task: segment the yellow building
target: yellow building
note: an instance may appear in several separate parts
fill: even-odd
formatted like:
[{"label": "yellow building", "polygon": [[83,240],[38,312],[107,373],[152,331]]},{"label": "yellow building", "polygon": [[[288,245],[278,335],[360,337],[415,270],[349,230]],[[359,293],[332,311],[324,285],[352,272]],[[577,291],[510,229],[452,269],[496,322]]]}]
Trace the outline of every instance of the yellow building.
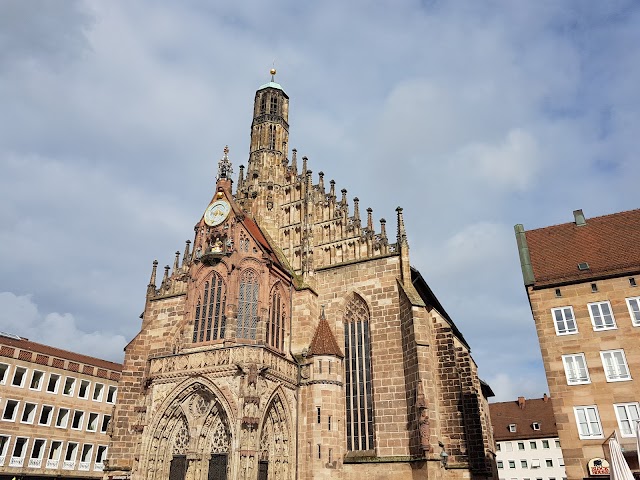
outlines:
[{"label": "yellow building", "polygon": [[640,209],[587,219],[580,209],[574,212],[574,222],[527,231],[519,224],[515,229],[524,279],[537,331],[560,439],[562,445],[568,479],[588,478],[588,461],[609,458],[608,440],[615,432],[632,470],[639,471],[636,452],[635,423],[639,420],[640,382],[640,292],[637,285],[640,280]]},{"label": "yellow building", "polygon": [[384,219],[374,228],[371,208],[362,223],[357,197],[350,208],[345,188],[338,197],[333,179],[326,188],[322,171],[315,182],[305,156],[300,165],[295,148],[289,158],[288,96],[274,78],[255,93],[248,168],[241,167],[237,185],[233,190],[228,148],[220,162],[211,200],[195,213],[195,237],[165,270],[158,288],[155,263],[149,285],[139,334],[127,345],[106,475],[110,478],[171,479],[414,479],[417,475],[434,479],[491,478],[494,472],[493,449],[486,397],[491,391],[479,381],[467,344],[420,274],[409,265],[409,248],[401,208],[396,209],[398,234],[390,240]]},{"label": "yellow building", "polygon": [[0,479],[25,478],[75,478],[80,479],[101,478],[109,440],[108,431],[117,394],[117,386],[122,365],[32,342],[18,336],[0,333]]}]

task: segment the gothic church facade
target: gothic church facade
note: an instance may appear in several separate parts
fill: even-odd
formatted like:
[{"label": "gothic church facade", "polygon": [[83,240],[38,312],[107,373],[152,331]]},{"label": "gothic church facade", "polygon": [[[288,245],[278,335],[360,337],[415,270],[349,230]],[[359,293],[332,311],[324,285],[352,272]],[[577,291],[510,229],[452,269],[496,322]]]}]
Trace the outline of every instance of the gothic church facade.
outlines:
[{"label": "gothic church facade", "polygon": [[274,78],[256,91],[247,172],[241,167],[234,191],[227,148],[220,162],[213,196],[196,225],[193,244],[188,240],[181,259],[178,251],[172,269],[167,266],[158,288],[154,263],[139,334],[127,346],[113,422],[105,478],[158,479],[248,479],[252,480],[390,478],[481,479],[494,477],[494,447],[486,399],[491,390],[479,380],[467,343],[417,270],[409,265],[409,248],[401,208],[397,208],[397,236],[390,242],[384,218],[376,232],[370,208],[363,225],[356,197],[351,211],[344,188],[338,198],[333,179],[326,189],[322,172],[315,184],[305,156],[299,167],[296,149],[288,159],[288,96]]}]

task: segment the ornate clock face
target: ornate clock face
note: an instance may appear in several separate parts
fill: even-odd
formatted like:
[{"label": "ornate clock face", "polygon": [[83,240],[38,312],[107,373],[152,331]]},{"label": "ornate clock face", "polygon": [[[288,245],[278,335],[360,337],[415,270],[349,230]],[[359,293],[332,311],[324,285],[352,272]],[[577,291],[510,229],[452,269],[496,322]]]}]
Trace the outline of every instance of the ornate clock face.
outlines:
[{"label": "ornate clock face", "polygon": [[209,206],[206,210],[204,216],[204,220],[206,224],[210,226],[214,226],[218,225],[224,221],[227,217],[230,211],[230,206],[228,202],[224,200],[218,200],[209,205]]}]

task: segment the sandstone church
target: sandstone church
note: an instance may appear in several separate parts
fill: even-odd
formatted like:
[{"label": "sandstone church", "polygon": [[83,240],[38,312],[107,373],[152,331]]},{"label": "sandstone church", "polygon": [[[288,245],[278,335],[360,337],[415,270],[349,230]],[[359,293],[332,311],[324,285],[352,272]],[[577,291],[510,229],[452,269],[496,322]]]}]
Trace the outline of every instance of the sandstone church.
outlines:
[{"label": "sandstone church", "polygon": [[241,165],[235,187],[227,147],[220,162],[211,201],[194,214],[195,236],[166,268],[158,288],[154,261],[139,332],[127,346],[113,422],[104,479],[246,479],[250,480],[321,479],[484,479],[494,477],[494,445],[486,398],[492,394],[489,387],[480,381],[467,343],[418,271],[410,266],[409,247],[401,208],[397,208],[396,234],[389,236],[384,218],[375,227],[370,208],[362,222],[357,197],[350,208],[345,188],[338,193],[332,179],[326,187],[322,171],[314,179],[306,157],[299,160],[295,149],[289,151],[289,96],[273,78],[255,93],[249,157],[246,173]]}]

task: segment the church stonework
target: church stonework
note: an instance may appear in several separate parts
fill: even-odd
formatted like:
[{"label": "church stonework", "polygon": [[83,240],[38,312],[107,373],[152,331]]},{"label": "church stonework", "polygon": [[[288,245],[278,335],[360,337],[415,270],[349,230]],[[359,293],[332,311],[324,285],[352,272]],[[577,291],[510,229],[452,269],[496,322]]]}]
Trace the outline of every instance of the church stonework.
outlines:
[{"label": "church stonework", "polygon": [[351,212],[344,188],[339,199],[333,179],[326,189],[321,171],[315,184],[305,156],[299,169],[296,149],[288,159],[288,95],[273,79],[256,91],[247,171],[242,166],[234,192],[227,148],[220,162],[214,193],[181,257],[177,251],[172,269],[168,265],[158,287],[154,262],[139,333],[126,347],[104,478],[195,480],[228,479],[267,480],[309,479],[494,479],[494,444],[486,399],[491,389],[480,381],[467,344],[418,271],[410,267],[408,243],[401,208],[397,208],[397,236],[390,243],[383,218],[377,233],[370,208],[363,225],[356,197]]}]

